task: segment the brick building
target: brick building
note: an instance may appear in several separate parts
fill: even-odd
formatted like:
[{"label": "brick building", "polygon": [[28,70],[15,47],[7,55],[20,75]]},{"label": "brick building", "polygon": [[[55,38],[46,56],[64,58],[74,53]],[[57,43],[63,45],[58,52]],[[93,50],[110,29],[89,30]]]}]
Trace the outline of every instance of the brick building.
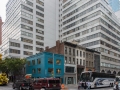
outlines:
[{"label": "brick building", "polygon": [[[60,41],[56,41],[56,46],[52,47],[53,48],[46,47],[45,51],[50,52],[57,53],[55,54],[60,54],[64,55],[65,61],[64,60],[65,71],[64,69],[65,73],[64,76],[65,84],[77,84],[77,82],[80,78],[80,75],[82,71],[86,71],[90,70],[95,71],[96,67],[94,66],[95,60],[94,56],[96,53],[100,56],[100,53],[97,52],[93,50],[89,49],[87,49],[81,46],[74,42],[70,43],[71,42],[64,42],[60,43]],[[100,65],[100,62],[97,62],[96,65],[99,63]],[[89,55],[89,57],[85,57],[87,56]],[[99,61],[100,59],[100,58],[99,56]],[[101,68],[99,67],[98,67],[96,68]],[[99,64],[98,66],[100,66]],[[98,69],[97,71],[99,71]]]}]

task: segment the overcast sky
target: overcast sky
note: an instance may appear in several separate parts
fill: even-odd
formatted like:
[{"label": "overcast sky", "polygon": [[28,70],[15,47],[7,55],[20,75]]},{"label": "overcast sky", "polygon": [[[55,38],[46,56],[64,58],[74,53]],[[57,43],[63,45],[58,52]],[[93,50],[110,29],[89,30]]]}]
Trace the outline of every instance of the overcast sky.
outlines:
[{"label": "overcast sky", "polygon": [[3,23],[4,22],[6,17],[6,5],[8,1],[9,0],[0,0],[0,15],[2,18]]}]

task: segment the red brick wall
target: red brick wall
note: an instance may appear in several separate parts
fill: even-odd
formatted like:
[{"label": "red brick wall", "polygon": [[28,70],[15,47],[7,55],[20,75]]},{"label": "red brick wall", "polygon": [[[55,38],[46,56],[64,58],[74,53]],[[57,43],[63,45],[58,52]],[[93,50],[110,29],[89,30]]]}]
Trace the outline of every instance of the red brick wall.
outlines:
[{"label": "red brick wall", "polygon": [[0,19],[0,46],[2,43],[2,23],[3,25],[2,19]]},{"label": "red brick wall", "polygon": [[64,43],[60,43],[60,41],[56,41],[56,46],[55,46],[51,48],[46,47],[46,50],[44,51],[52,52],[53,53],[60,54],[64,55]]}]

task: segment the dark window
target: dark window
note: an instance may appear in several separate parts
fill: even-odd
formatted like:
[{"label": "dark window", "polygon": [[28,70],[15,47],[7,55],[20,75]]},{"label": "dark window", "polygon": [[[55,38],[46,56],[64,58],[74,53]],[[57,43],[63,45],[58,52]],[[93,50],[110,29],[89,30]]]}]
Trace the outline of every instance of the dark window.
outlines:
[{"label": "dark window", "polygon": [[48,59],[48,64],[53,64],[53,59],[51,58]]},{"label": "dark window", "polygon": [[74,73],[74,67],[72,67],[66,66],[66,70],[65,71],[69,73]]},{"label": "dark window", "polygon": [[37,64],[41,64],[41,59],[39,57],[37,60]]}]

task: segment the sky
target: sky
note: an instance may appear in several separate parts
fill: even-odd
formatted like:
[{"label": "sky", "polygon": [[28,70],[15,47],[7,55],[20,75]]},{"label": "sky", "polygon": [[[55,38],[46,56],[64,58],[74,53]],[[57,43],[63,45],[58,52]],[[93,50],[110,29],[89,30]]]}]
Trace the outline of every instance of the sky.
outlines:
[{"label": "sky", "polygon": [[3,23],[4,22],[6,17],[6,5],[8,1],[9,0],[0,0],[0,15],[2,18]]}]

